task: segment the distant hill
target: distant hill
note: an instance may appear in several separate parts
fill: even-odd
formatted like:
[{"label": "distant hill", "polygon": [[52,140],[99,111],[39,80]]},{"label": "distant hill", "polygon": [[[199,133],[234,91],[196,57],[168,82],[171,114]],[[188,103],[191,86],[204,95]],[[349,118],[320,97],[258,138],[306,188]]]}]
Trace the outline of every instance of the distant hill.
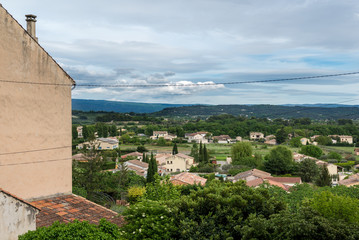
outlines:
[{"label": "distant hill", "polygon": [[263,117],[275,119],[276,118],[283,118],[287,119],[292,118],[297,118],[326,119],[359,119],[359,106],[342,107],[339,105],[332,107],[327,106],[323,107],[311,106],[312,107],[302,106],[293,106],[271,105],[214,105],[210,106],[206,105],[192,105],[194,106],[189,106],[166,108],[158,112],[150,114],[154,116],[191,117],[193,118],[198,117],[203,118],[214,115],[229,114],[237,116],[240,115],[250,117],[254,116],[258,118],[263,118]]},{"label": "distant hill", "polygon": [[114,101],[96,100],[72,99],[72,110],[87,111],[98,111],[113,112],[126,113],[130,112],[141,113],[150,113],[160,111],[164,109],[164,108],[173,107],[190,106],[187,104],[172,104],[150,103],[146,103],[124,102]]},{"label": "distant hill", "polygon": [[114,101],[96,100],[72,99],[72,110],[78,110],[86,112],[90,111],[94,111],[126,113],[132,112],[137,113],[148,113],[153,116],[170,117],[205,118],[213,115],[228,114],[237,116],[240,115],[250,117],[254,116],[258,118],[266,117],[267,118],[287,118],[302,118],[307,117],[313,119],[338,119],[342,118],[347,119],[359,119],[359,105],[323,104],[310,104],[296,105],[292,104],[282,105],[197,105],[175,104],[147,103],[123,102]]}]

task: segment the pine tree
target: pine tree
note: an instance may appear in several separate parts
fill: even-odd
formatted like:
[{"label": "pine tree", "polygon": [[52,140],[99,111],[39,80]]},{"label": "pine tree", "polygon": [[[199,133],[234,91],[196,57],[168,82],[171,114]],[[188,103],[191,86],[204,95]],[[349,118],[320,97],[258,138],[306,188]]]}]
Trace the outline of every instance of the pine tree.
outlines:
[{"label": "pine tree", "polygon": [[174,155],[178,154],[178,150],[177,145],[175,142],[172,150],[172,155]]},{"label": "pine tree", "polygon": [[331,186],[332,181],[332,178],[329,173],[327,167],[323,165],[320,169],[319,175],[317,179],[316,180],[316,185],[320,187],[329,186]]},{"label": "pine tree", "polygon": [[142,159],[143,162],[146,162],[146,157],[145,152],[143,152]]}]

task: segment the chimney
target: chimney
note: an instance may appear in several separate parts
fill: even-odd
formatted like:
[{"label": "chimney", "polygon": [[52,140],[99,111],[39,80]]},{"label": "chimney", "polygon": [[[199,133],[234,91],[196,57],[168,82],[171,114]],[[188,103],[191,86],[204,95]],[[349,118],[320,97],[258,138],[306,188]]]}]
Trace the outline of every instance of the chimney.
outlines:
[{"label": "chimney", "polygon": [[35,24],[37,20],[36,19],[37,16],[32,14],[27,14],[29,15],[24,15],[26,16],[27,26],[27,31],[37,42],[38,40],[38,38],[36,36],[36,24]]}]

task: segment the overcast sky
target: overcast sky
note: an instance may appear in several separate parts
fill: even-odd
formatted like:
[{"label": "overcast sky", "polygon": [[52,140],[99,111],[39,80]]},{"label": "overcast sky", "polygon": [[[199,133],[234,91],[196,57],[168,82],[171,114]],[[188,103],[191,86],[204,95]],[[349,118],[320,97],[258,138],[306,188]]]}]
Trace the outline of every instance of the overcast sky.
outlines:
[{"label": "overcast sky", "polygon": [[[37,15],[37,34],[40,43],[72,77],[79,84],[179,84],[262,80],[359,71],[359,0],[353,0],[210,0],[106,0],[100,1],[84,0],[60,1],[38,0],[1,0],[2,5],[25,27],[25,14],[31,13]],[[359,75],[285,82],[230,85],[147,88],[91,88],[77,87],[73,92],[73,98],[142,102],[173,103],[240,104],[276,104],[331,103],[359,104]]]}]

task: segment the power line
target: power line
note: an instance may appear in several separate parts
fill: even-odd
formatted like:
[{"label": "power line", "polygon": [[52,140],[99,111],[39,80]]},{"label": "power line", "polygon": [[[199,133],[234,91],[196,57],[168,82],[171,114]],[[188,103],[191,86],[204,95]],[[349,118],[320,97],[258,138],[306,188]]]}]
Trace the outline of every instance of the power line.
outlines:
[{"label": "power line", "polygon": [[280,82],[288,81],[303,80],[321,78],[333,77],[344,76],[355,75],[359,74],[359,72],[348,72],[346,73],[342,73],[312,76],[301,77],[287,78],[271,79],[263,80],[245,81],[241,81],[225,82],[221,83],[219,82],[203,83],[181,84],[177,83],[161,84],[77,84],[79,85],[73,84],[49,83],[41,82],[15,81],[0,79],[0,82],[20,84],[46,85],[47,86],[61,86],[84,87],[94,87],[117,88],[145,88],[150,87],[148,88],[163,87],[200,87],[205,86],[226,85],[249,84],[257,83]]},{"label": "power line", "polygon": [[12,152],[4,153],[0,153],[0,157],[2,155],[11,155],[24,153],[35,152],[43,151],[52,150],[58,149],[69,148],[71,147],[72,149],[72,146],[60,146],[62,147],[57,147],[49,148],[39,149],[24,151]]},{"label": "power line", "polygon": [[320,78],[332,77],[343,76],[354,75],[359,74],[359,72],[349,72],[347,73],[343,73],[324,75],[309,76],[303,77],[288,78],[274,79],[263,80],[245,81],[226,82],[220,83],[203,83],[197,84],[199,83],[185,84],[138,84],[140,85],[134,84],[112,84],[114,85],[109,84],[105,85],[95,84],[80,84],[76,86],[80,87],[95,87],[118,88],[132,88],[140,87],[138,88],[155,87],[183,87],[194,86],[199,87],[203,86],[224,85],[248,84],[257,83],[277,82],[288,81],[302,80]]},{"label": "power line", "polygon": [[38,161],[26,162],[18,163],[4,164],[0,164],[0,168],[2,166],[8,166],[21,165],[32,164],[36,163],[51,162],[61,161],[68,160],[72,160],[72,158],[64,158],[62,159],[54,159],[50,160]]}]

